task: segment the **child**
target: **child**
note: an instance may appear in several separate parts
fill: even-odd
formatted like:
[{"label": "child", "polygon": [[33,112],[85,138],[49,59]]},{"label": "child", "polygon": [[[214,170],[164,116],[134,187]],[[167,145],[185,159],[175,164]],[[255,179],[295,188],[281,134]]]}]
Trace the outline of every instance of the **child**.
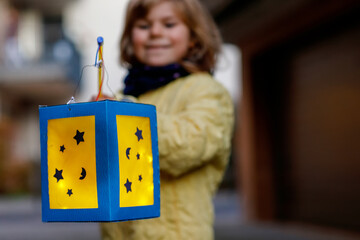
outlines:
[{"label": "child", "polygon": [[233,107],[229,94],[211,75],[221,43],[218,31],[212,20],[197,0],[130,0],[128,7],[124,32],[121,41],[121,62],[130,69],[125,81],[124,94],[136,97],[138,102],[156,105],[157,110],[159,158],[160,166],[160,178],[161,216],[158,218],[117,223],[101,223],[103,239],[172,239],[213,239],[213,211],[212,198],[223,176],[230,152],[233,123]]}]

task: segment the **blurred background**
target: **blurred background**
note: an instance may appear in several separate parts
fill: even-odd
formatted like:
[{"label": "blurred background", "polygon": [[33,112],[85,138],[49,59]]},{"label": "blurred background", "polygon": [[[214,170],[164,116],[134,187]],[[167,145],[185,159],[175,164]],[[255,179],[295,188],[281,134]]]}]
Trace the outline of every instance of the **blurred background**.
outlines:
[{"label": "blurred background", "polygon": [[[360,0],[202,0],[219,26],[225,43],[214,75],[230,91],[237,110],[236,127],[230,164],[219,192],[214,200],[216,217],[215,226],[216,239],[280,239],[341,240],[360,239]],[[83,66],[94,64],[97,45],[96,38],[101,35],[105,38],[104,53],[109,80],[104,92],[110,94],[122,89],[122,80],[126,73],[118,64],[119,42],[127,0],[0,0],[0,239],[101,239],[97,223],[41,223],[41,201],[39,128],[38,123],[38,105],[65,104],[73,95],[78,102],[89,100],[97,91],[97,69],[86,67],[77,92],[75,92]]]}]

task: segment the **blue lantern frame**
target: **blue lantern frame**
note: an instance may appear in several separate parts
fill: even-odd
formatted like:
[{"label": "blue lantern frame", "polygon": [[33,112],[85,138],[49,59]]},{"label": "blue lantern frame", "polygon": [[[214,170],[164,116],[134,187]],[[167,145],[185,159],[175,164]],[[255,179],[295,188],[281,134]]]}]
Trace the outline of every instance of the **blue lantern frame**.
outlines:
[{"label": "blue lantern frame", "polygon": [[[40,124],[41,166],[42,198],[42,220],[45,222],[79,222],[86,221],[109,222],[151,218],[160,217],[160,188],[158,143],[156,113],[156,108],[152,105],[106,100],[97,102],[77,103],[65,105],[49,106],[39,106]],[[50,209],[49,203],[48,162],[48,152],[47,148],[48,130],[48,120],[55,119],[77,117],[83,116],[95,116],[96,167],[98,199],[98,208],[94,209]],[[125,207],[120,207],[120,201],[119,166],[118,144],[116,118],[117,115],[148,117],[150,121],[153,161],[154,204],[147,206]]]}]

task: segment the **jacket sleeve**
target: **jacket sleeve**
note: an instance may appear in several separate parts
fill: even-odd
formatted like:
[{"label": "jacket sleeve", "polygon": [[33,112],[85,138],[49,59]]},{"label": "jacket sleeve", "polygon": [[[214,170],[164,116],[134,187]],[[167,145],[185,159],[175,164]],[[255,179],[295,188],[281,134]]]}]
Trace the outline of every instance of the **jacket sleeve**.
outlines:
[{"label": "jacket sleeve", "polygon": [[201,80],[186,89],[192,90],[180,91],[179,94],[183,94],[182,98],[186,99],[182,110],[172,114],[168,114],[158,113],[158,134],[160,162],[160,170],[176,177],[201,166],[216,158],[229,152],[233,121],[233,107],[231,99],[226,90],[218,83],[211,79],[203,84]]}]

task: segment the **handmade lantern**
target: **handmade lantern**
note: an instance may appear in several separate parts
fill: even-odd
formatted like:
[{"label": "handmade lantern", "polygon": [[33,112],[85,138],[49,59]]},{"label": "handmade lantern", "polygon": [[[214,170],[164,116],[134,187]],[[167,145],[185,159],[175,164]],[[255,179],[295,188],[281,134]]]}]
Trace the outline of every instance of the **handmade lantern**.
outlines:
[{"label": "handmade lantern", "polygon": [[159,167],[157,141],[156,108],[150,105],[106,100],[104,101],[40,107],[41,168],[42,176],[42,218],[44,222],[59,221],[121,221],[156,217],[160,216]]}]

